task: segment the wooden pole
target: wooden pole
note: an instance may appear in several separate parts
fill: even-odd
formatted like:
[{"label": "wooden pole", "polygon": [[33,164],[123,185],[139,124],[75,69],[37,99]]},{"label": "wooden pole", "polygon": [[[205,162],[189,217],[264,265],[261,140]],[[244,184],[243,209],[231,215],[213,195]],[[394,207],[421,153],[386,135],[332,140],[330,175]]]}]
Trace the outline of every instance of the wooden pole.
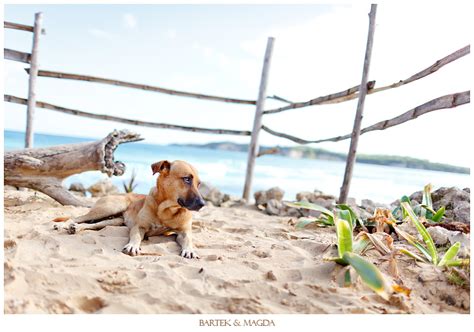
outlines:
[{"label": "wooden pole", "polygon": [[25,140],[25,148],[33,148],[34,134],[33,127],[34,115],[36,103],[36,82],[38,70],[38,63],[39,41],[42,29],[42,13],[35,13],[35,18],[33,36],[33,42],[31,56],[31,61],[29,77],[28,95],[27,114],[27,118]]},{"label": "wooden pole", "polygon": [[258,138],[262,125],[262,119],[264,106],[266,98],[266,90],[269,72],[274,41],[274,37],[268,37],[262,72],[257,102],[253,128],[248,153],[248,160],[243,194],[243,198],[247,201],[249,200],[255,163],[258,152]]},{"label": "wooden pole", "polygon": [[354,164],[356,159],[357,146],[360,134],[365,99],[367,92],[367,84],[369,72],[372,51],[374,31],[375,29],[375,23],[377,4],[372,4],[370,13],[369,14],[369,28],[364,62],[362,78],[360,86],[358,103],[351,140],[349,151],[347,159],[343,183],[340,192],[339,203],[345,203],[347,200],[350,187],[350,182],[352,177]]}]

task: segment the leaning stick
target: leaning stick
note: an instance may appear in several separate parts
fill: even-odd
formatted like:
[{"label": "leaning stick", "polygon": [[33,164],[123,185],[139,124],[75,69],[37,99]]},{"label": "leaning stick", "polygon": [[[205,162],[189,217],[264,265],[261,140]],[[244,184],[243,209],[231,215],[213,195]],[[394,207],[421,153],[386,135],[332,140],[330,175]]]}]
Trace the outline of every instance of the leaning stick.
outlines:
[{"label": "leaning stick", "polygon": [[[131,119],[124,118],[108,115],[91,113],[67,108],[39,101],[35,103],[37,107],[77,116],[95,119],[112,121],[120,123],[155,128],[159,128],[195,132],[199,132],[213,134],[239,135],[242,136],[250,136],[252,132],[248,131],[221,129],[203,128],[199,127],[183,126],[171,124],[151,122]],[[9,95],[4,95],[4,100],[8,102],[20,104],[26,104],[26,99],[21,98]]]},{"label": "leaning stick", "polygon": [[[361,135],[371,131],[387,129],[415,119],[430,112],[443,109],[453,108],[465,104],[470,103],[470,91],[464,91],[464,92],[447,95],[432,100],[408,111],[394,118],[378,122],[375,124],[365,128],[361,129]],[[337,142],[351,138],[351,134],[316,140],[307,140],[273,130],[263,125],[261,129],[272,135],[284,138],[299,144],[307,144],[327,142]]]},{"label": "leaning stick", "polygon": [[[369,82],[367,94],[371,94],[399,87],[415,81],[427,76],[437,71],[444,66],[470,53],[470,44],[464,47],[435,62],[435,63],[428,67],[404,80],[378,88],[374,88],[374,81]],[[263,114],[272,114],[294,109],[315,105],[339,103],[358,98],[359,85],[354,87],[340,92],[320,97],[304,102],[294,103],[280,108],[264,111]]]},{"label": "leaning stick", "polygon": [[[137,89],[161,93],[171,95],[216,101],[230,103],[245,104],[256,105],[256,100],[249,100],[226,97],[203,94],[196,93],[176,90],[160,87],[123,81],[97,77],[93,76],[52,71],[40,70],[37,76],[53,78],[74,80],[91,82],[104,84]],[[24,69],[28,72],[30,70]]]}]

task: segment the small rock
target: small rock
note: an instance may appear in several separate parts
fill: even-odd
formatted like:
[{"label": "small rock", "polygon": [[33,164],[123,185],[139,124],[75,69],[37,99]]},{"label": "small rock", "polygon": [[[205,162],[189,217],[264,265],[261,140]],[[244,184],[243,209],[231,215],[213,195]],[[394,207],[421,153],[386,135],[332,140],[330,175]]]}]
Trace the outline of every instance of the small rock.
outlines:
[{"label": "small rock", "polygon": [[423,195],[423,191],[418,191],[409,196],[409,197],[411,201],[415,201],[417,204],[421,204]]},{"label": "small rock", "polygon": [[448,233],[449,231],[439,226],[435,226],[433,227],[429,227],[427,230],[433,239],[434,243],[439,246],[442,246],[448,243]]},{"label": "small rock", "polygon": [[280,201],[276,199],[270,199],[267,203],[266,207],[265,212],[270,215],[280,215],[281,213],[284,209],[283,203]]},{"label": "small rock", "polygon": [[87,190],[91,193],[92,197],[99,197],[116,194],[120,192],[119,191],[118,188],[114,185],[110,179],[106,178],[106,179],[101,180],[89,187]]},{"label": "small rock", "polygon": [[462,201],[461,201],[454,206],[453,212],[454,216],[454,220],[460,222],[467,224],[471,223],[470,222],[470,202]]},{"label": "small rock", "polygon": [[210,202],[215,206],[221,206],[221,205],[224,200],[224,195],[220,190],[208,183],[204,182],[202,182],[199,188],[199,192],[200,192],[204,200]]},{"label": "small rock", "polygon": [[458,253],[458,256],[465,257],[469,255],[470,251],[470,235],[457,231],[451,231],[439,226],[435,226],[433,227],[429,227],[427,230],[433,239],[433,240],[437,246],[444,246],[446,245],[451,246],[457,242],[461,242],[461,247]]},{"label": "small rock", "polygon": [[461,232],[455,231],[448,231],[450,232],[448,235],[448,239],[451,245],[452,245],[457,242],[461,242],[461,247],[458,253],[459,258],[460,257],[466,257],[470,256],[470,234],[466,234]]},{"label": "small rock", "polygon": [[273,187],[265,191],[258,191],[254,193],[255,203],[256,206],[261,205],[266,205],[269,200],[274,199],[278,201],[279,201],[283,200],[284,192],[281,188],[277,187]]},{"label": "small rock", "polygon": [[267,279],[272,281],[276,281],[277,279],[273,272],[273,270],[272,272],[271,270],[267,272],[266,277]]},{"label": "small rock", "polygon": [[290,207],[286,207],[286,215],[289,216],[294,217],[298,217],[298,218],[302,216],[302,210],[300,209]]},{"label": "small rock", "polygon": [[296,194],[296,200],[299,201],[306,201],[311,202],[311,198],[315,195],[313,194],[315,193],[307,191],[303,191]]},{"label": "small rock", "polygon": [[72,182],[69,188],[69,191],[73,191],[85,193],[86,192],[86,188],[84,187],[82,183],[76,182],[73,183]]}]

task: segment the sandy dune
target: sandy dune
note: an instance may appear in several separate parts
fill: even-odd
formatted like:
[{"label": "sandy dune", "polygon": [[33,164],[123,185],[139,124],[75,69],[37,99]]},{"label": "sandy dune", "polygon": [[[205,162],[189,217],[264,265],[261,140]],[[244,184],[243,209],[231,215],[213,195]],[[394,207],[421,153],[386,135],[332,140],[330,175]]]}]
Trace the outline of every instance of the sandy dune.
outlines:
[{"label": "sandy dune", "polygon": [[[178,256],[179,248],[172,237],[152,237],[142,245],[143,251],[150,254],[137,257],[130,257],[121,253],[121,249],[128,239],[127,227],[108,227],[100,231],[87,231],[72,236],[52,230],[52,219],[59,216],[84,214],[88,209],[59,205],[44,195],[29,191],[5,190],[5,313],[404,313],[469,312],[469,291],[449,284],[443,274],[429,266],[415,264],[407,259],[400,259],[399,267],[404,284],[413,289],[410,299],[402,296],[387,303],[359,282],[351,288],[341,288],[335,281],[339,268],[333,263],[323,261],[323,257],[335,255],[334,230],[319,228],[296,230],[288,218],[266,216],[252,207],[230,208],[207,207],[195,215],[194,238],[201,260],[189,260]],[[370,257],[386,274],[388,264],[373,252]]]}]

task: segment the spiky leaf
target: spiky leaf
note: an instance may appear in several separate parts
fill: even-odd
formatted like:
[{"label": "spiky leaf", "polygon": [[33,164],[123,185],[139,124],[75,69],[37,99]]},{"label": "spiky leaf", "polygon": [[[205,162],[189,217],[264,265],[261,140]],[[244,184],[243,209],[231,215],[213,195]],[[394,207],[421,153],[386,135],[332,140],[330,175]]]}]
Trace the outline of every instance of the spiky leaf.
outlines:
[{"label": "spiky leaf", "polygon": [[388,301],[389,295],[387,289],[385,280],[381,272],[375,265],[356,254],[348,252],[344,252],[343,259],[349,263],[356,271],[359,275],[364,283],[370,288],[382,297]]},{"label": "spiky leaf", "polygon": [[428,251],[430,254],[432,263],[436,265],[437,265],[438,261],[438,256],[436,248],[433,240],[431,236],[415,214],[412,209],[410,205],[405,202],[401,204],[403,208],[406,212],[421,235],[423,239],[427,246]]},{"label": "spiky leaf", "polygon": [[443,266],[447,264],[449,262],[453,261],[459,251],[461,244],[460,242],[457,242],[449,248],[439,263],[438,266]]},{"label": "spiky leaf", "polygon": [[333,218],[333,215],[331,211],[319,205],[305,201],[301,201],[299,202],[284,202],[284,204],[290,207],[298,208],[302,208],[321,212],[329,217]]},{"label": "spiky leaf", "polygon": [[357,223],[363,228],[365,227],[364,223],[362,219],[358,217],[354,210],[348,205],[346,204],[337,204],[336,207],[341,210],[346,210],[350,212],[352,219],[353,223],[353,227],[354,229]]},{"label": "spiky leaf", "polygon": [[445,207],[443,205],[431,218],[432,221],[436,222],[440,222],[444,215],[445,211]]},{"label": "spiky leaf", "polygon": [[338,214],[338,218],[346,220],[349,224],[351,228],[351,230],[354,228],[352,216],[350,212],[351,211],[345,210],[340,210],[336,213]]},{"label": "spiky leaf", "polygon": [[411,235],[408,233],[402,230],[397,226],[393,223],[391,224],[395,231],[400,237],[404,239],[410,244],[420,251],[426,258],[427,261],[430,262],[432,261],[432,257],[429,251]]},{"label": "spiky leaf", "polygon": [[347,220],[343,219],[336,218],[335,227],[336,225],[336,232],[338,244],[338,249],[339,257],[343,258],[343,253],[352,251],[352,228]]},{"label": "spiky leaf", "polygon": [[400,252],[416,260],[427,263],[428,261],[420,256],[406,249],[399,249]]}]

